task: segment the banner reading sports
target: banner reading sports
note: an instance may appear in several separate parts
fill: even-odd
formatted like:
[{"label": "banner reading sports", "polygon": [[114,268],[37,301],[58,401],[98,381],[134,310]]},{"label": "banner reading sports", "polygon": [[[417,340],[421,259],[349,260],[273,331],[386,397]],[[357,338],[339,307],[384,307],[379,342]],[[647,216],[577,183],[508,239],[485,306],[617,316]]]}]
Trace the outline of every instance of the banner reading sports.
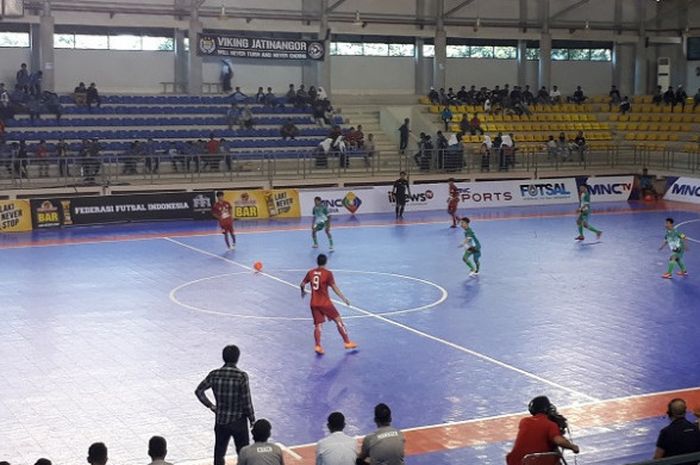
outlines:
[{"label": "banner reading sports", "polygon": [[323,41],[252,37],[206,33],[199,33],[198,38],[198,44],[197,51],[198,55],[264,59],[293,60],[311,60],[320,61],[325,59],[325,49]]},{"label": "banner reading sports", "polygon": [[681,177],[676,180],[666,192],[664,196],[665,200],[677,201],[698,204],[700,204],[700,179],[687,177]]},{"label": "banner reading sports", "polygon": [[11,232],[23,232],[32,230],[31,211],[29,201],[23,200],[11,200],[7,201],[3,200],[0,203],[0,233]]},{"label": "banner reading sports", "polygon": [[634,178],[631,176],[592,177],[588,178],[586,182],[589,187],[592,201],[624,201],[628,200],[632,192]]},{"label": "banner reading sports", "polygon": [[300,203],[298,191],[294,189],[277,189],[273,190],[224,191],[224,199],[232,205],[234,218],[239,219],[299,218],[301,212],[300,207]]}]

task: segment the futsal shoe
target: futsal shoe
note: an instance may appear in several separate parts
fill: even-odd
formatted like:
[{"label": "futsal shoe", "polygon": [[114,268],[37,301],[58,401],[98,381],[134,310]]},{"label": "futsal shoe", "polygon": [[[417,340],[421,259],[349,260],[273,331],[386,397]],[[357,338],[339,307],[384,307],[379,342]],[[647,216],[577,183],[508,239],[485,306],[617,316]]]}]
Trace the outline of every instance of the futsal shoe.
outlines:
[{"label": "futsal shoe", "polygon": [[233,251],[234,249],[235,251],[236,246],[237,245],[233,244],[228,248]]},{"label": "futsal shoe", "polygon": [[318,244],[314,244],[313,243],[312,248],[318,248],[319,247]]},{"label": "futsal shoe", "polygon": [[344,343],[344,348],[348,350],[356,349],[357,348],[357,344],[351,341],[350,342]]},{"label": "futsal shoe", "polygon": [[333,245],[329,246],[329,251],[332,252],[334,251],[334,247],[332,246]]},{"label": "futsal shoe", "polygon": [[575,238],[576,241],[581,241],[585,240],[585,237],[581,235],[580,235],[576,237]]},{"label": "futsal shoe", "polygon": [[688,273],[687,271],[679,271],[676,273],[678,276],[687,277]]},{"label": "futsal shoe", "polygon": [[314,350],[318,355],[322,355],[325,353],[324,350],[321,345],[316,345],[314,349]]},{"label": "futsal shoe", "polygon": [[479,272],[477,271],[471,271],[468,276],[477,277],[479,276]]},{"label": "futsal shoe", "polygon": [[599,240],[600,240],[600,239],[602,235],[602,231],[600,231],[596,233],[596,239]]},{"label": "futsal shoe", "polygon": [[672,274],[670,273],[664,273],[662,276],[662,278],[667,279],[672,279]]}]

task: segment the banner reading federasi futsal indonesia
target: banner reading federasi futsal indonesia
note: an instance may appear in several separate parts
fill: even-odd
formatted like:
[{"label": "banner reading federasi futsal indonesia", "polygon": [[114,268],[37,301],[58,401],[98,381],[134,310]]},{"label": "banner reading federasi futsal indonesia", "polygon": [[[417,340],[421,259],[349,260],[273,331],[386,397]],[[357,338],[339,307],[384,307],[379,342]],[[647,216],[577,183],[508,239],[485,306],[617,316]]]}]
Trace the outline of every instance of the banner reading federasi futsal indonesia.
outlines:
[{"label": "banner reading federasi futsal indonesia", "polygon": [[29,201],[23,200],[2,200],[0,203],[0,233],[11,232],[22,232],[32,230],[32,222],[30,205]]},{"label": "banner reading federasi futsal indonesia", "polygon": [[290,60],[313,60],[317,61],[324,60],[326,51],[323,41],[271,38],[248,37],[210,33],[199,33],[198,38],[197,54],[201,56],[213,56],[247,58]]}]

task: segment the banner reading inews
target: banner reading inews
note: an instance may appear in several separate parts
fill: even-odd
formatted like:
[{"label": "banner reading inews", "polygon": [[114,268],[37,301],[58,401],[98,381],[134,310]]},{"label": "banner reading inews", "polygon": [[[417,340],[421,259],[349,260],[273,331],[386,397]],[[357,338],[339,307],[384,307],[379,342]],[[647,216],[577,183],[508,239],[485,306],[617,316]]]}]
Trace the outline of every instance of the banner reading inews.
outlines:
[{"label": "banner reading inews", "polygon": [[677,201],[698,204],[700,204],[700,179],[687,177],[681,177],[676,180],[666,192],[664,196],[665,200]]},{"label": "banner reading inews", "polygon": [[226,35],[211,33],[199,33],[197,43],[197,55],[283,60],[310,60],[319,61],[325,59],[325,47],[323,41],[238,36],[234,35]]},{"label": "banner reading inews", "polygon": [[275,189],[273,190],[256,190],[234,191],[224,191],[224,199],[232,205],[234,218],[239,219],[297,218],[300,216],[300,201],[298,191],[294,189]]},{"label": "banner reading inews", "polygon": [[32,230],[31,211],[29,201],[23,200],[0,200],[0,233],[11,232],[23,232]]},{"label": "banner reading inews", "polygon": [[634,176],[628,176],[592,177],[588,178],[586,182],[590,189],[591,197],[592,201],[624,201],[629,200],[633,188]]}]

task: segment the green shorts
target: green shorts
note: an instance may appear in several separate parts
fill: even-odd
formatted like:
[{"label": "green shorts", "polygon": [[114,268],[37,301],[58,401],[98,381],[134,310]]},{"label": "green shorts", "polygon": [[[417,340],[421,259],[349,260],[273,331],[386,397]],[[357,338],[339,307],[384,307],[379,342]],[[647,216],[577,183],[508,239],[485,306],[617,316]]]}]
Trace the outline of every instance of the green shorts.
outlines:
[{"label": "green shorts", "polygon": [[463,260],[464,260],[468,259],[471,255],[476,262],[480,259],[481,254],[480,249],[474,248],[473,247],[466,250],[463,256]]},{"label": "green shorts", "polygon": [[320,223],[315,223],[313,227],[314,231],[321,231],[325,229],[327,227],[328,223],[326,222],[318,222]]},{"label": "green shorts", "polygon": [[682,259],[684,255],[684,250],[680,249],[675,249],[677,250],[672,251],[672,255],[670,256],[670,260],[673,261],[680,259]]},{"label": "green shorts", "polygon": [[579,213],[577,220],[577,222],[583,223],[587,223],[589,219],[590,215],[589,211],[584,213]]}]

